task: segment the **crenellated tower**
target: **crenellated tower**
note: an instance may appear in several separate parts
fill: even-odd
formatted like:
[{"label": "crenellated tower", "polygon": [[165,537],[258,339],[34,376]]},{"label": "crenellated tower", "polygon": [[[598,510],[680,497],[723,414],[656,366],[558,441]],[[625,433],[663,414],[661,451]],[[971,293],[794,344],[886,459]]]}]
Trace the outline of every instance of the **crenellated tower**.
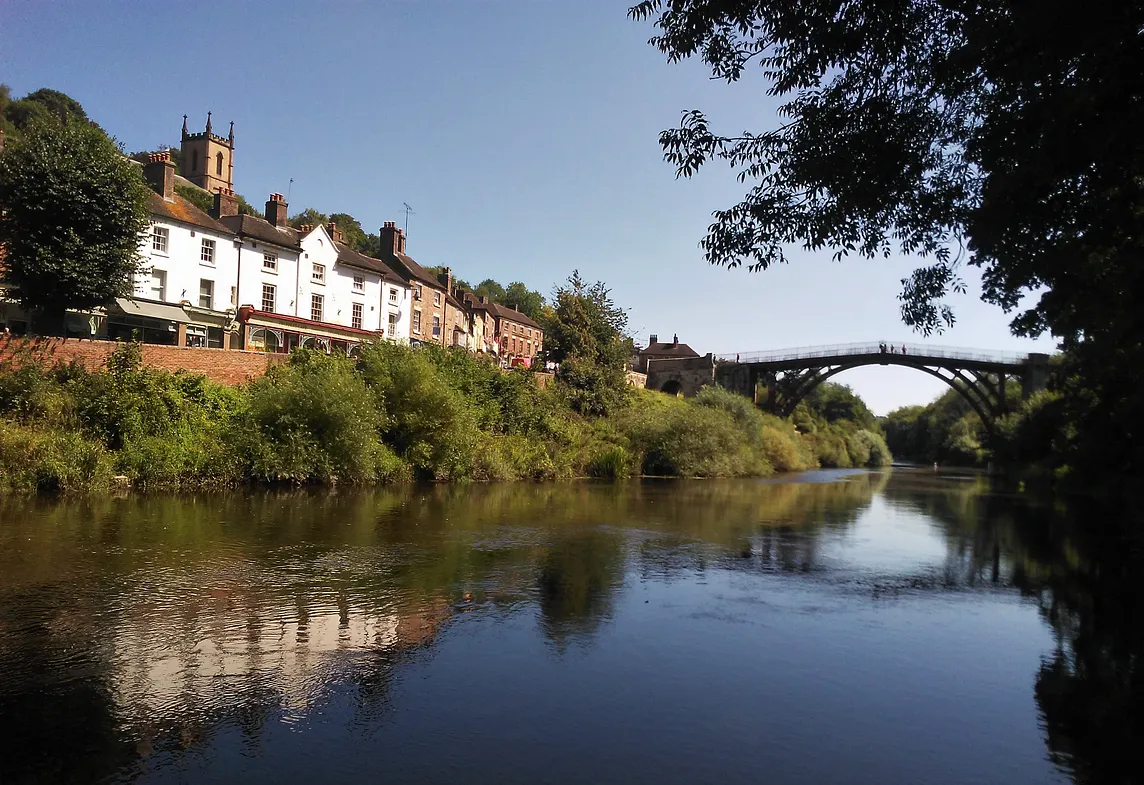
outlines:
[{"label": "crenellated tower", "polygon": [[205,131],[192,134],[188,132],[186,115],[183,116],[183,122],[181,142],[181,174],[193,183],[212,193],[216,193],[218,188],[233,190],[234,122],[230,123],[229,137],[223,137],[213,133],[211,112],[208,112]]}]

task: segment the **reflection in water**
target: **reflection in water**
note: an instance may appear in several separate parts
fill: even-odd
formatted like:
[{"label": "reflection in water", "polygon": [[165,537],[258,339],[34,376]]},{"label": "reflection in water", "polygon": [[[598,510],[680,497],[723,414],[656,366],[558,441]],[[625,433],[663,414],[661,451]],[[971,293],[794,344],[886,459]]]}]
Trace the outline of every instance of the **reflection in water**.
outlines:
[{"label": "reflection in water", "polygon": [[[530,770],[532,756],[567,754],[570,762],[553,778],[685,781],[717,774],[751,780],[758,771],[734,753],[729,728],[779,723],[750,743],[768,751],[774,782],[815,776],[884,782],[934,770],[936,753],[895,740],[895,754],[851,722],[845,754],[868,754],[865,770],[821,752],[835,703],[863,684],[891,644],[913,665],[919,690],[932,692],[932,714],[970,712],[967,684],[923,668],[946,644],[917,635],[921,619],[961,620],[964,596],[977,614],[1009,620],[1031,601],[1053,633],[1041,662],[1026,665],[1051,760],[1079,782],[1126,782],[1140,770],[1143,631],[1136,574],[1140,553],[1114,538],[1079,537],[1068,516],[990,492],[983,479],[944,479],[925,472],[857,473],[815,473],[813,482],[660,482],[141,497],[59,502],[7,499],[0,511],[0,782],[196,779],[187,773],[298,777],[317,761],[271,764],[306,749],[351,778],[385,769],[396,780],[458,779],[434,740],[450,732],[471,780],[495,779]],[[604,701],[623,692],[623,702],[577,718],[549,751],[521,752],[542,708],[575,715],[577,701]],[[756,656],[771,686],[756,695],[731,691],[703,713],[696,708],[719,693],[719,664]],[[632,771],[590,769],[614,753],[606,728],[588,749],[576,749],[576,734],[607,718],[644,731],[628,740]],[[483,764],[464,715],[520,756],[505,773],[491,751]],[[1051,781],[1054,773],[1023,766],[996,781]],[[898,694],[880,712],[889,719],[907,708],[909,693]],[[362,739],[391,737],[402,742],[363,754]],[[980,664],[982,685],[1000,679],[987,655]],[[673,690],[680,694],[678,712],[657,707]],[[583,691],[568,693],[584,656]],[[726,715],[704,744],[712,711]],[[862,701],[890,700],[875,683]],[[691,682],[706,684],[709,695],[691,695]],[[981,634],[1006,635],[1003,622]],[[798,702],[781,704],[788,689]]]}]

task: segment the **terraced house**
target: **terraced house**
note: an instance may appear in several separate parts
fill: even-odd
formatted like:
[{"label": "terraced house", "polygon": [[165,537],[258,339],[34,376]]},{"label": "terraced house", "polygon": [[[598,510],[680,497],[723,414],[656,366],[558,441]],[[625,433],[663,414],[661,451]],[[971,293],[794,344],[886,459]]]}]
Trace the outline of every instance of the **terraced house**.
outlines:
[{"label": "terraced house", "polygon": [[[150,185],[150,226],[140,242],[141,265],[131,297],[118,298],[109,308],[68,315],[69,336],[118,339],[138,338],[147,343],[206,349],[242,349],[285,353],[301,346],[350,354],[365,340],[382,338],[396,342],[433,343],[499,355],[503,364],[529,364],[542,347],[541,327],[525,315],[456,289],[450,268],[430,272],[406,253],[406,234],[391,220],[381,227],[379,259],[346,245],[337,224],[290,226],[286,199],[279,193],[270,194],[260,215],[243,210],[233,188],[235,140],[233,122],[226,137],[214,133],[209,112],[204,132],[190,133],[184,115],[179,158],[182,176],[170,151],[151,154],[141,162],[145,181]],[[15,303],[2,303],[3,324],[23,330],[28,320]]]}]

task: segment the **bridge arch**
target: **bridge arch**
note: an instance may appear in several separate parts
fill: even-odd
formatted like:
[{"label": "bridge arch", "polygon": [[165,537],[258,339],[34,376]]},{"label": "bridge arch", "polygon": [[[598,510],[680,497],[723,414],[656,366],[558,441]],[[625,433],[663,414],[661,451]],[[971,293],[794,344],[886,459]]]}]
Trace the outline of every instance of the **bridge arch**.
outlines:
[{"label": "bridge arch", "polygon": [[[947,370],[948,376],[942,373],[942,369],[907,363],[891,363],[917,369],[943,381],[966,401],[976,413],[991,436],[994,432],[995,420],[1006,413],[1007,409],[1003,389],[1004,382],[1001,383],[1002,391],[995,391],[990,387],[989,391],[982,391],[984,379],[969,380],[963,373]],[[821,369],[800,383],[776,412],[782,416],[789,416],[801,401],[816,388],[832,377],[845,371],[878,363],[864,363],[839,365]]]},{"label": "bridge arch", "polygon": [[977,350],[917,345],[895,345],[892,350],[887,344],[849,344],[829,347],[810,347],[755,354],[723,356],[715,374],[717,384],[754,398],[760,383],[767,388],[766,408],[781,416],[788,416],[807,395],[826,380],[844,371],[863,366],[890,365],[910,367],[940,379],[957,392],[979,416],[990,435],[994,432],[996,419],[1005,414],[1009,408],[1006,392],[1007,380],[1020,379],[1024,396],[1045,385],[1049,356],[1041,354],[1023,355],[982,352]]},{"label": "bridge arch", "polygon": [[663,383],[659,390],[665,394],[677,396],[683,392],[683,386],[680,380],[674,378],[670,378],[663,382]]}]

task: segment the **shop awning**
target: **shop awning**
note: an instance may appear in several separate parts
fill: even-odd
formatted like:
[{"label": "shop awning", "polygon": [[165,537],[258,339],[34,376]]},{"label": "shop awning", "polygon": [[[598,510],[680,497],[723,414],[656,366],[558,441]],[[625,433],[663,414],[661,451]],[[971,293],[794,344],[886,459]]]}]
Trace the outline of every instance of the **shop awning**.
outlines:
[{"label": "shop awning", "polygon": [[127,315],[189,324],[190,320],[182,308],[178,306],[128,298],[116,298],[116,306]]}]

